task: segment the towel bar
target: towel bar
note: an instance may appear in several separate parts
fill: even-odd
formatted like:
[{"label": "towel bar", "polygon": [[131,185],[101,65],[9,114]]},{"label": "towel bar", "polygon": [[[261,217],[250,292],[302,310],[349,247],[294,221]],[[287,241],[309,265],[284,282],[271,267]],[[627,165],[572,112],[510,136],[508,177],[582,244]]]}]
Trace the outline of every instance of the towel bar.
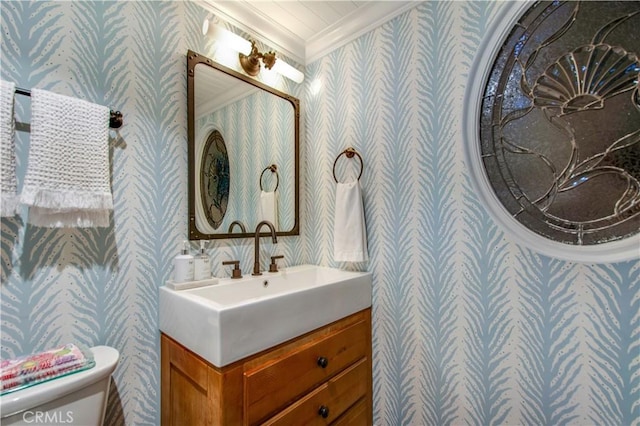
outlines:
[{"label": "towel bar", "polygon": [[[109,127],[115,129],[120,128],[123,123],[123,116],[120,111],[116,111],[110,110],[110,114]],[[31,96],[31,91],[23,88],[16,87],[15,92],[20,95]]]}]

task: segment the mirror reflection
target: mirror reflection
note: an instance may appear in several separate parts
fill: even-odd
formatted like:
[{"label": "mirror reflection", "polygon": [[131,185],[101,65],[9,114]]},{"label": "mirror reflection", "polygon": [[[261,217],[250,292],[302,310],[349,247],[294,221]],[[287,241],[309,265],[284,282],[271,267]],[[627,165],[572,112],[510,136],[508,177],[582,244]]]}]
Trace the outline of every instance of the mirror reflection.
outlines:
[{"label": "mirror reflection", "polygon": [[298,183],[299,103],[296,99],[189,50],[188,55],[189,169],[189,235],[191,240],[204,239],[251,237],[259,221],[268,220],[276,225],[277,235],[299,235]]}]

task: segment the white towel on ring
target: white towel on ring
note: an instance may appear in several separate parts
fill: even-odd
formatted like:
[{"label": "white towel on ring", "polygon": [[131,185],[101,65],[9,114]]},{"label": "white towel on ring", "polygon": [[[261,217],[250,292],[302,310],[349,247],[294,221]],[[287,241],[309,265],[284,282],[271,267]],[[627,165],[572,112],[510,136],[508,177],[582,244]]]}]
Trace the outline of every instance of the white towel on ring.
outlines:
[{"label": "white towel on ring", "polygon": [[350,262],[362,262],[368,260],[368,255],[366,231],[363,202],[359,180],[356,180],[348,183],[337,183],[335,199],[334,224],[334,258],[337,261]]},{"label": "white towel on ring", "polygon": [[29,223],[39,226],[52,227],[105,227],[109,225],[109,212],[113,207],[110,178],[108,136],[109,108],[86,101],[34,88],[31,92],[32,103],[31,142],[27,170],[21,196],[21,202],[29,206]]},{"label": "white towel on ring", "polygon": [[260,220],[266,220],[272,223],[277,232],[279,230],[278,213],[278,196],[276,191],[270,192],[261,191],[260,196],[260,206],[261,216]]},{"label": "white towel on ring", "polygon": [[0,80],[0,186],[0,216],[5,217],[10,217],[16,215],[19,209],[19,198],[17,194],[16,164],[15,151],[15,129],[14,106],[15,83]]}]

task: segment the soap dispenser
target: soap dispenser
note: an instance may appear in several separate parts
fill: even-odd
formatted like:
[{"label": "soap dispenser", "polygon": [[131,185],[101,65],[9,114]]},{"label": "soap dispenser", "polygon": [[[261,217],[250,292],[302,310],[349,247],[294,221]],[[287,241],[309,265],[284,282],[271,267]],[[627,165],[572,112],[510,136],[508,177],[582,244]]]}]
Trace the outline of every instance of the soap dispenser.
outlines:
[{"label": "soap dispenser", "polygon": [[200,252],[195,256],[194,261],[194,280],[198,281],[202,280],[206,280],[211,278],[211,271],[210,260],[209,256],[205,252],[205,240],[200,240]]},{"label": "soap dispenser", "polygon": [[174,282],[179,283],[193,281],[194,277],[194,257],[189,253],[187,241],[183,241],[183,248],[181,254],[174,258]]}]

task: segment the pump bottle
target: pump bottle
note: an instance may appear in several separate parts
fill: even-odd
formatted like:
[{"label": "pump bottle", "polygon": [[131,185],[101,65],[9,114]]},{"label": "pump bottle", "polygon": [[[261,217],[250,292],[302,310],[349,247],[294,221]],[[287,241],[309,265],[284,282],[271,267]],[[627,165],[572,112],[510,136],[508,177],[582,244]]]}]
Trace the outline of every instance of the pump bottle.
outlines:
[{"label": "pump bottle", "polygon": [[211,278],[211,271],[210,260],[209,256],[205,252],[205,241],[200,239],[200,252],[195,256],[194,261],[194,280],[198,281],[202,280],[206,280]]},{"label": "pump bottle", "polygon": [[195,280],[194,279],[194,257],[189,253],[187,241],[183,241],[183,248],[181,254],[180,254],[174,258],[174,282],[181,283]]}]

